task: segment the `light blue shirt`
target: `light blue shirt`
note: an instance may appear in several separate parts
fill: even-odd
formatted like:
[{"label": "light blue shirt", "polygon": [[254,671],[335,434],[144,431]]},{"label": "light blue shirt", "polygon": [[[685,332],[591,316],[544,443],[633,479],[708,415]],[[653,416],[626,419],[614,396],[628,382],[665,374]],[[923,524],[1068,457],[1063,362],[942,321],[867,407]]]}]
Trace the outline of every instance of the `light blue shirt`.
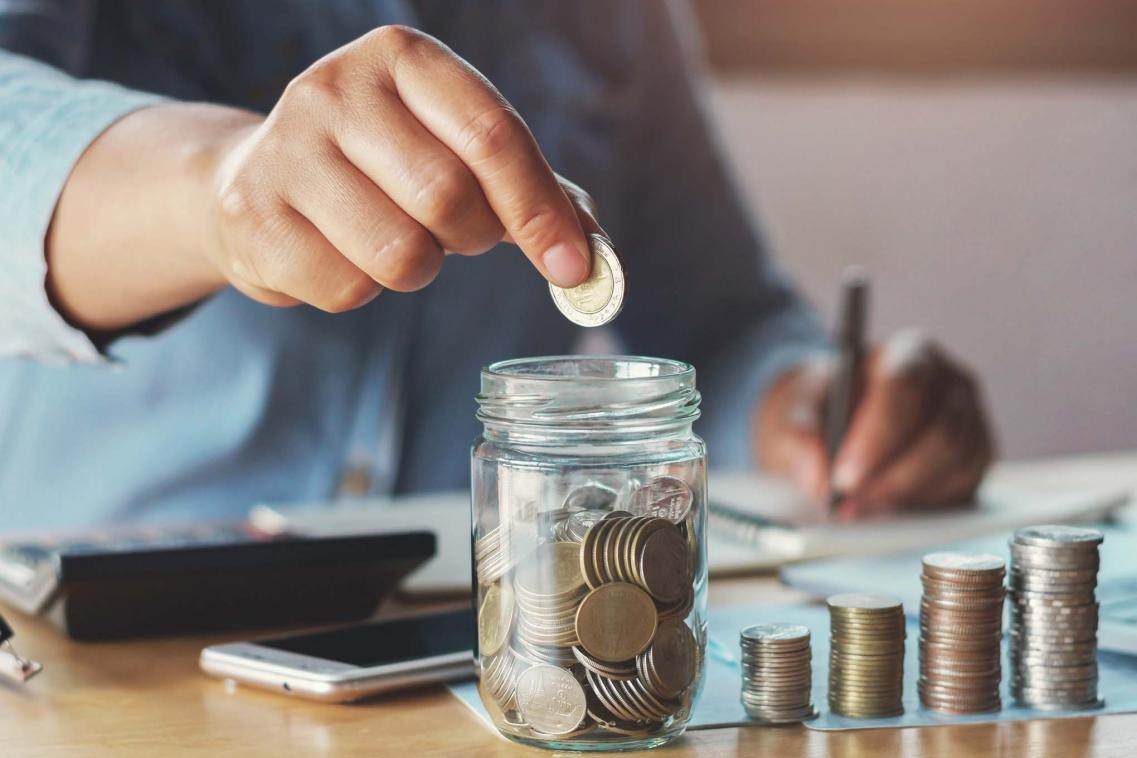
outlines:
[{"label": "light blue shirt", "polygon": [[466,487],[469,445],[478,432],[473,402],[481,366],[500,358],[571,352],[581,333],[556,312],[543,282],[515,248],[504,246],[478,258],[450,257],[437,281],[416,294],[387,293],[351,314],[328,315],[311,308],[272,309],[227,289],[156,333],[123,335],[102,352],[54,310],[45,293],[44,233],[69,172],[88,144],[119,117],[167,98],[220,102],[268,111],[287,82],[313,60],[380,24],[402,22],[436,35],[488,76],[526,119],[553,167],[591,191],[624,263],[630,289],[614,333],[626,351],[688,360],[698,369],[705,411],[697,429],[708,440],[712,465],[745,465],[751,456],[750,421],[754,401],[773,375],[822,348],[825,341],[811,312],[765,254],[700,109],[678,29],[691,26],[681,10],[653,0],[574,2],[559,0],[382,2],[247,0],[223,3],[0,0],[0,529],[71,527],[120,520],[240,517],[253,502],[321,499],[334,495],[346,470],[366,471],[372,494]]}]

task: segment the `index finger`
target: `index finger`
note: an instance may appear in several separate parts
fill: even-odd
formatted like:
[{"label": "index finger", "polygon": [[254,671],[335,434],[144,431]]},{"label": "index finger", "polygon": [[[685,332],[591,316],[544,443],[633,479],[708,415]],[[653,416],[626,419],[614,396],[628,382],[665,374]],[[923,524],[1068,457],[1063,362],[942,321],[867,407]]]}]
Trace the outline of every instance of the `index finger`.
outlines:
[{"label": "index finger", "polygon": [[544,277],[560,287],[575,287],[588,277],[591,258],[588,244],[574,209],[523,120],[491,83],[437,40],[410,29],[386,34],[394,43],[383,46],[394,91],[420,122],[468,166],[507,233]]}]

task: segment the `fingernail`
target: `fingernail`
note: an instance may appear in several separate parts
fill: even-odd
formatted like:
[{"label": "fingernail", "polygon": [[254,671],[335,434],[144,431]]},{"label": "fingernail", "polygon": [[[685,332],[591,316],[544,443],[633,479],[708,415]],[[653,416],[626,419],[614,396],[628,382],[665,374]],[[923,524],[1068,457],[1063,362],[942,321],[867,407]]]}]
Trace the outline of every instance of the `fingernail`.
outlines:
[{"label": "fingernail", "polygon": [[856,489],[860,479],[860,473],[855,464],[846,461],[839,464],[834,471],[833,482],[834,489],[844,492],[850,492]]},{"label": "fingernail", "polygon": [[583,282],[587,275],[587,262],[582,255],[572,246],[566,243],[557,243],[545,252],[542,259],[545,266],[553,283],[560,287],[567,288],[575,287]]}]

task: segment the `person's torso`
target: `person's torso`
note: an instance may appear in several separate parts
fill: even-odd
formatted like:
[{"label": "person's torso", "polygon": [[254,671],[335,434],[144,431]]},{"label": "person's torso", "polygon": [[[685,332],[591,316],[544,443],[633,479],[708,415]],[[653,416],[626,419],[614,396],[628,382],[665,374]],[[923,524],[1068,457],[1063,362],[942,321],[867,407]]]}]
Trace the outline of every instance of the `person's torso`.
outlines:
[{"label": "person's torso", "polygon": [[[327,498],[349,468],[363,472],[372,493],[465,487],[468,477],[468,448],[478,429],[473,412],[480,367],[496,359],[568,351],[579,333],[554,311],[544,282],[515,248],[503,246],[480,258],[449,257],[438,280],[414,295],[386,293],[357,312],[332,316],[307,307],[273,310],[227,289],[157,336],[120,338],[110,349],[124,368],[47,367],[20,361],[0,361],[0,494],[9,526],[38,527],[126,518],[229,517],[242,514],[254,502]],[[311,62],[379,24],[406,23],[435,34],[488,76],[525,117],[553,167],[587,187],[597,199],[609,225],[618,228],[619,150],[616,142],[618,47],[601,40],[587,51],[589,9],[550,2],[319,2],[264,0],[212,3],[131,1],[96,3],[93,35],[77,76],[106,79],[185,100],[220,102],[267,111],[288,82]]]}]

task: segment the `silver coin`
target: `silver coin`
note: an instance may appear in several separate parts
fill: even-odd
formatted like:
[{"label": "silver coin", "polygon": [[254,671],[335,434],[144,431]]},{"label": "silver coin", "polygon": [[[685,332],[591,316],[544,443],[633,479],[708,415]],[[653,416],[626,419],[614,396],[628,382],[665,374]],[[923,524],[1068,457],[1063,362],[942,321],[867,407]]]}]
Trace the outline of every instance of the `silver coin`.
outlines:
[{"label": "silver coin", "polygon": [[517,679],[516,690],[517,708],[522,717],[534,730],[551,735],[562,735],[574,731],[586,716],[587,699],[581,684],[569,671],[550,665],[537,665],[525,670]]},{"label": "silver coin", "polygon": [[614,505],[618,498],[618,493],[613,489],[605,485],[593,482],[576,487],[569,491],[562,503],[562,509],[569,512],[574,512],[590,510],[595,511],[607,511]]},{"label": "silver coin", "polygon": [[589,234],[588,238],[592,257],[592,268],[588,279],[576,287],[565,289],[550,283],[549,288],[555,305],[566,318],[579,326],[596,327],[609,323],[618,315],[623,305],[625,290],[625,279],[622,267],[609,240],[598,234]]},{"label": "silver coin", "polygon": [[763,643],[777,643],[783,641],[795,641],[808,640],[810,636],[810,630],[805,625],[777,623],[768,623],[753,625],[742,630],[741,635],[742,639],[746,641],[754,640]]},{"label": "silver coin", "polygon": [[1090,548],[1099,545],[1104,539],[1104,535],[1099,531],[1092,529],[1062,525],[1041,525],[1021,528],[1015,531],[1013,540],[1015,544],[1043,547],[1052,547],[1057,546],[1079,548]]},{"label": "silver coin", "polygon": [[684,521],[691,509],[694,497],[690,486],[684,481],[676,477],[663,475],[654,478],[633,492],[628,507],[635,515],[663,518],[677,524]]}]

